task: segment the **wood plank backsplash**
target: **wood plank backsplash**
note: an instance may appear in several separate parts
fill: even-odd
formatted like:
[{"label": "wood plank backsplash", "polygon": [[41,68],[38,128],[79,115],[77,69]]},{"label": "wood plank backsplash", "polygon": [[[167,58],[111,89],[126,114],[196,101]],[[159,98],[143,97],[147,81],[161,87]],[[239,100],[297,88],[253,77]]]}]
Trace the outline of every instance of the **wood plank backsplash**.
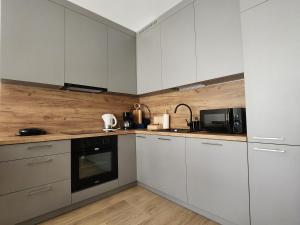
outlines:
[{"label": "wood plank backsplash", "polygon": [[189,119],[189,113],[188,109],[184,107],[180,107],[177,112],[177,114],[174,114],[174,110],[177,104],[183,103],[187,104],[192,108],[193,116],[199,117],[199,111],[203,109],[211,109],[235,107],[245,107],[245,102],[244,79],[204,87],[192,90],[181,91],[177,91],[143,97],[140,98],[140,103],[145,104],[149,107],[153,116],[159,116],[163,114],[167,110],[170,115],[170,124],[172,128],[187,128],[185,119]]},{"label": "wood plank backsplash", "polygon": [[26,127],[38,127],[46,129],[49,133],[58,133],[67,130],[95,130],[99,129],[104,125],[100,116],[104,113],[111,113],[115,114],[118,120],[122,120],[122,111],[128,111],[133,104],[138,101],[138,97],[108,94],[96,94],[73,92],[41,87],[35,87],[17,84],[0,83],[0,136],[5,137],[10,136],[14,136],[18,129]]},{"label": "wood plank backsplash", "polygon": [[67,91],[48,88],[6,83],[0,83],[0,137],[14,136],[18,129],[26,127],[40,127],[45,129],[51,133],[57,133],[70,130],[99,130],[103,125],[101,114],[110,112],[116,115],[120,122],[122,119],[122,112],[128,111],[135,102],[139,102],[148,105],[153,115],[158,116],[163,114],[167,109],[171,116],[171,127],[176,128],[186,128],[186,124],[185,119],[189,119],[189,114],[187,109],[183,107],[179,109],[177,114],[174,114],[174,110],[177,104],[181,103],[185,103],[191,106],[194,116],[199,116],[199,110],[206,109],[229,107],[245,107],[244,80],[238,80],[236,81],[208,86],[198,89],[182,91],[175,91],[147,96],[138,97],[122,95],[116,95],[107,93],[101,94],[93,94]]}]

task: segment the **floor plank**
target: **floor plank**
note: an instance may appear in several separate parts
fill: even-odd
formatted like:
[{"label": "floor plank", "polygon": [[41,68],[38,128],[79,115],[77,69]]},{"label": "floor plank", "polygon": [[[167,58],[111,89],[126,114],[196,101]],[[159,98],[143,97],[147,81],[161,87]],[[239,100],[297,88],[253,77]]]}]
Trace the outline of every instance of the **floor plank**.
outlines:
[{"label": "floor plank", "polygon": [[185,208],[182,207],[149,191],[141,187],[137,186],[91,204],[68,213],[52,219],[39,225],[218,225],[218,224]]}]

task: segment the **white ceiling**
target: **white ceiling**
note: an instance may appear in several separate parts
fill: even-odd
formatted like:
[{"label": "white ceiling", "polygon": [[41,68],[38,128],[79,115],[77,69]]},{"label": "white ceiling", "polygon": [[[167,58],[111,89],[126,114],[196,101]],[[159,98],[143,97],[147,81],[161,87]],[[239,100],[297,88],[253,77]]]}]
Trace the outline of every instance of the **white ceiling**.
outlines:
[{"label": "white ceiling", "polygon": [[102,16],[131,30],[136,31],[140,30],[158,17],[171,8],[183,0],[68,0],[74,3],[93,12]]}]

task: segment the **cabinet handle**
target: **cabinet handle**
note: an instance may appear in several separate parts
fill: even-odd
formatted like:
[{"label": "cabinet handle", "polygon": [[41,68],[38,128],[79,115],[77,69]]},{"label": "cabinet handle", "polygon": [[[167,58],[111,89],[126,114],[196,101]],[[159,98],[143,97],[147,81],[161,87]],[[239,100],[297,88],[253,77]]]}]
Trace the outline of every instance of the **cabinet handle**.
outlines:
[{"label": "cabinet handle", "polygon": [[217,143],[213,143],[203,142],[202,144],[206,145],[219,146],[223,146],[223,144]]},{"label": "cabinet handle", "polygon": [[260,151],[271,152],[280,153],[284,153],[287,151],[283,149],[281,150],[277,149],[273,149],[261,148],[254,147],[253,149],[256,151]]},{"label": "cabinet handle", "polygon": [[36,165],[40,164],[49,163],[53,161],[53,159],[46,159],[48,160],[44,160],[36,161],[38,160],[30,162],[26,165],[33,166],[31,165]]},{"label": "cabinet handle", "polygon": [[286,139],[283,137],[253,137],[253,139],[260,140],[268,140],[279,141],[283,141]]},{"label": "cabinet handle", "polygon": [[48,185],[48,186],[37,189],[33,191],[29,192],[28,196],[32,196],[42,193],[52,191],[53,189],[51,185]]},{"label": "cabinet handle", "polygon": [[26,149],[29,150],[37,150],[45,148],[50,148],[53,146],[51,145],[40,145],[38,146],[31,146]]},{"label": "cabinet handle", "polygon": [[163,138],[157,138],[160,140],[167,141],[171,141],[171,139]]},{"label": "cabinet handle", "polygon": [[135,136],[138,138],[146,139],[146,137],[142,136]]}]

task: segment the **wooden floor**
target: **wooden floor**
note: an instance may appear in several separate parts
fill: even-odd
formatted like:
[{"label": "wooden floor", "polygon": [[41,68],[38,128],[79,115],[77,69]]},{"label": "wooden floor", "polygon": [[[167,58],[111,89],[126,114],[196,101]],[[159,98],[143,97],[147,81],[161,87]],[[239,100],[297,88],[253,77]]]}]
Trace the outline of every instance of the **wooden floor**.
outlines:
[{"label": "wooden floor", "polygon": [[107,198],[91,204],[43,223],[41,225],[218,225],[218,224],[176,204],[165,199],[141,187],[137,186]]}]

